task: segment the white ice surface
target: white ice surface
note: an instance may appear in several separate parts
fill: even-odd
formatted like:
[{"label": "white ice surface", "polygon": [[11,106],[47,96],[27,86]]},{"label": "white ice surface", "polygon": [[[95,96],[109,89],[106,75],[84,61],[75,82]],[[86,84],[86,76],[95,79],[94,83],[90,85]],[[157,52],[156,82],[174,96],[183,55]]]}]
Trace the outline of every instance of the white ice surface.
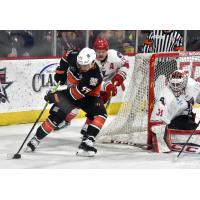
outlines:
[{"label": "white ice surface", "polygon": [[[200,169],[200,154],[187,154],[183,153],[179,158],[177,162],[172,162],[177,155],[177,153],[166,154],[149,152],[132,146],[115,144],[96,144],[98,151],[97,156],[90,158],[76,156],[77,148],[81,140],[79,132],[83,124],[83,119],[77,119],[72,122],[71,126],[53,133],[46,137],[41,143],[36,152],[32,153],[22,153],[22,158],[17,160],[14,159],[10,160],[6,160],[6,154],[11,153],[16,153],[27,135],[33,124],[29,124],[5,126],[0,126],[0,169],[6,169],[10,168],[17,169],[22,169],[26,168],[31,169],[46,168],[51,169],[55,168],[60,169],[132,169],[171,169],[175,168],[196,169]],[[38,123],[30,138],[33,136],[39,124]]]}]

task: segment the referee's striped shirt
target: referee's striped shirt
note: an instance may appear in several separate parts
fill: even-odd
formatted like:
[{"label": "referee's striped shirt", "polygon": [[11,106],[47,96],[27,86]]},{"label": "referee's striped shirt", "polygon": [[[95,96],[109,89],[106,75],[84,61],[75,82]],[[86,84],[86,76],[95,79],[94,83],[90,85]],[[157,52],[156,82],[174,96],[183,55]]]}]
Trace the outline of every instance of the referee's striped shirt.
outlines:
[{"label": "referee's striped shirt", "polygon": [[183,50],[183,39],[181,35],[176,31],[164,32],[166,31],[160,30],[153,30],[149,35],[144,41],[144,47],[143,52],[145,53],[149,53],[166,52],[175,51],[179,51]]}]

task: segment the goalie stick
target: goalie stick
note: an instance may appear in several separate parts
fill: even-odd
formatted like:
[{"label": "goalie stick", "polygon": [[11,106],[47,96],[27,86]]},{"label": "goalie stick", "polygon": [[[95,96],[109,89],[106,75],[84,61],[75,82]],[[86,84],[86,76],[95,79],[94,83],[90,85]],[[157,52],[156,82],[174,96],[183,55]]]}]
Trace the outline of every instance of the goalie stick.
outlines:
[{"label": "goalie stick", "polygon": [[187,140],[184,144],[182,148],[178,154],[174,161],[177,161],[179,157],[185,148],[187,144],[188,146],[188,143],[190,139],[195,133],[195,132],[198,127],[200,123],[200,119],[199,122],[198,122],[196,127],[193,131],[191,135],[189,136]]},{"label": "goalie stick", "polygon": [[[7,159],[20,159],[21,157],[20,151],[21,151],[25,143],[29,137],[35,127],[42,115],[46,109],[49,103],[50,102],[46,102],[46,103],[43,108],[43,109],[36,120],[31,129],[24,140],[18,151],[14,154],[7,154]],[[54,94],[56,92],[58,87],[59,87],[60,83],[59,81],[55,87],[54,87],[52,91],[53,91]]]}]

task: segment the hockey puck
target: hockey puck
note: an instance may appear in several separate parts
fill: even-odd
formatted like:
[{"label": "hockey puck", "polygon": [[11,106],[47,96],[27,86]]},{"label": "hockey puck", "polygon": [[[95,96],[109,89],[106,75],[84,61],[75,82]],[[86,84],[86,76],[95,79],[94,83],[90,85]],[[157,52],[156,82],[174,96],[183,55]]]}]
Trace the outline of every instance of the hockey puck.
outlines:
[{"label": "hockey puck", "polygon": [[21,158],[21,154],[14,154],[13,159],[20,159]]}]

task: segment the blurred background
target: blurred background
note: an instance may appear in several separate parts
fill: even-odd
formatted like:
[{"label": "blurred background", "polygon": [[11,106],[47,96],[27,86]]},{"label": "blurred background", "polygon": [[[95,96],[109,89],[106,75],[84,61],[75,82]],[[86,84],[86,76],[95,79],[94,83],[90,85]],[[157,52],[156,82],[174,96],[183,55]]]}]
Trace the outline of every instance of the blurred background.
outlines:
[{"label": "blurred background", "polygon": [[[92,45],[96,37],[101,37],[106,38],[109,42],[111,49],[115,49],[127,55],[133,55],[136,53],[142,53],[144,44],[144,40],[152,30],[0,30],[0,58],[13,57],[25,57],[29,56],[33,57],[56,56],[62,56],[65,50],[74,49],[79,50],[86,46],[92,47]],[[177,30],[183,38],[184,51],[200,51],[200,30]]]}]

